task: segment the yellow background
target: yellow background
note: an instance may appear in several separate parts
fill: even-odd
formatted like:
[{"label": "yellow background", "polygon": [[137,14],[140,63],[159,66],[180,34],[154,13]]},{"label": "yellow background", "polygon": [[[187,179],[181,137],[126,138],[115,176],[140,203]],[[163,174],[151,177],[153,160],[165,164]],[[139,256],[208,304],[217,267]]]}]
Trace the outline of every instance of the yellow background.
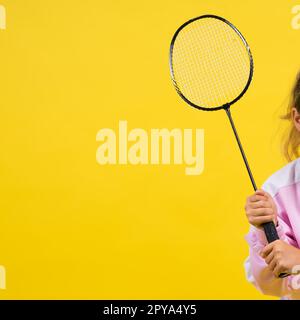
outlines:
[{"label": "yellow background", "polygon": [[[187,106],[176,93],[170,81],[168,65],[168,51],[171,38],[177,27],[190,18],[207,13],[218,14],[233,22],[244,34],[252,49],[255,65],[254,80],[246,96],[231,109],[258,185],[285,163],[279,152],[279,115],[283,113],[293,79],[299,66],[299,31],[291,28],[291,9],[298,1],[225,1],[165,0],[139,1],[5,0],[1,0],[7,11],[7,30],[0,32],[0,141],[1,151],[0,264],[5,266],[7,273],[7,290],[0,290],[0,298],[30,299],[34,298],[131,299],[224,299],[265,298],[245,280],[243,262],[249,250],[244,238],[248,228],[243,209],[246,196],[253,192],[224,111],[204,113]],[[107,127],[117,130],[119,120],[127,120],[129,128],[205,128],[205,170],[201,176],[185,176],[184,166],[101,166],[94,160],[98,144],[94,139],[99,129]]]}]

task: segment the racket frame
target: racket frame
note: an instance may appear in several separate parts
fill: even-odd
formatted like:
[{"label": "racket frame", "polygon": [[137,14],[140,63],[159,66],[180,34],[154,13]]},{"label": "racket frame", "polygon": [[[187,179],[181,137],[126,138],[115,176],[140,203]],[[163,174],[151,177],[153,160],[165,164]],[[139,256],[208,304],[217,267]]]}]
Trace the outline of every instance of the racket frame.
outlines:
[{"label": "racket frame", "polygon": [[[205,111],[214,111],[222,109],[227,109],[236,102],[241,99],[241,98],[245,93],[249,87],[253,77],[253,72],[254,66],[252,54],[249,46],[246,40],[238,29],[230,22],[224,18],[219,16],[210,14],[206,14],[189,20],[180,26],[175,33],[171,41],[170,47],[169,58],[169,64],[171,72],[172,81],[178,94],[180,95],[183,100],[193,107]],[[200,106],[194,103],[187,98],[181,91],[177,83],[173,65],[173,53],[174,45],[178,35],[179,35],[180,31],[188,25],[196,21],[202,19],[206,18],[216,19],[225,23],[231,27],[238,35],[241,39],[245,46],[248,53],[250,64],[250,68],[249,77],[245,86],[241,93],[237,97],[231,101],[227,102],[223,105],[210,108]]]}]

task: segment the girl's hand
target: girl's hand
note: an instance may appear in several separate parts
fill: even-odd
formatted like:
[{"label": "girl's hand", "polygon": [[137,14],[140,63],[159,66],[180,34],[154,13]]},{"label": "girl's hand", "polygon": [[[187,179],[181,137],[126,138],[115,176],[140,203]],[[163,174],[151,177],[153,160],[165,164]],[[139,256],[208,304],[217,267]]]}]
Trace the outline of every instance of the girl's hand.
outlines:
[{"label": "girl's hand", "polygon": [[248,197],[246,202],[245,209],[247,218],[250,224],[251,224],[257,228],[262,229],[262,224],[272,221],[277,225],[277,209],[275,204],[271,196],[266,192],[262,190],[257,190],[254,194]]},{"label": "girl's hand", "polygon": [[277,240],[267,245],[262,251],[261,255],[267,264],[272,273],[277,277],[282,273],[287,273],[292,274],[293,268],[300,265],[300,250],[292,246],[281,240]]}]

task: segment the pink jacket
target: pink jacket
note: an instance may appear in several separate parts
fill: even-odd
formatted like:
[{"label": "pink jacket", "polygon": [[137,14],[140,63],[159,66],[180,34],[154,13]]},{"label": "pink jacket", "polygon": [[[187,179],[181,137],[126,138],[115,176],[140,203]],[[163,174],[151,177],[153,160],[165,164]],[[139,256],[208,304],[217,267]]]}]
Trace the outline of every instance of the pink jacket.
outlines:
[{"label": "pink jacket", "polygon": [[[300,157],[282,168],[269,177],[262,186],[262,189],[269,193],[272,197],[278,209],[278,224],[277,231],[281,239],[298,248],[300,247]],[[300,299],[300,275],[292,276],[282,279],[275,278],[271,272],[267,269],[267,265],[264,260],[259,254],[261,250],[267,243],[264,232],[252,226],[251,225],[249,233],[245,236],[250,248],[249,256],[245,262],[245,267],[248,281],[252,283],[264,294],[281,297],[287,299]]]}]

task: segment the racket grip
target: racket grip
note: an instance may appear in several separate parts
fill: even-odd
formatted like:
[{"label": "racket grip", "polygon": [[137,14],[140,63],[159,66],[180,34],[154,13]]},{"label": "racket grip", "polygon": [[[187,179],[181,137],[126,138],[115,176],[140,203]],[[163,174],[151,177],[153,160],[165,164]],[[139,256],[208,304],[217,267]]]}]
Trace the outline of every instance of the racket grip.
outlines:
[{"label": "racket grip", "polygon": [[[280,239],[279,238],[274,222],[268,222],[264,224],[263,225],[264,231],[267,239],[269,243],[273,242]],[[279,278],[284,278],[288,276],[290,274],[286,273],[281,273],[279,276]]]},{"label": "racket grip", "polygon": [[264,230],[268,243],[275,242],[273,241],[279,240],[279,237],[274,223],[272,221],[264,224],[263,225]]}]

